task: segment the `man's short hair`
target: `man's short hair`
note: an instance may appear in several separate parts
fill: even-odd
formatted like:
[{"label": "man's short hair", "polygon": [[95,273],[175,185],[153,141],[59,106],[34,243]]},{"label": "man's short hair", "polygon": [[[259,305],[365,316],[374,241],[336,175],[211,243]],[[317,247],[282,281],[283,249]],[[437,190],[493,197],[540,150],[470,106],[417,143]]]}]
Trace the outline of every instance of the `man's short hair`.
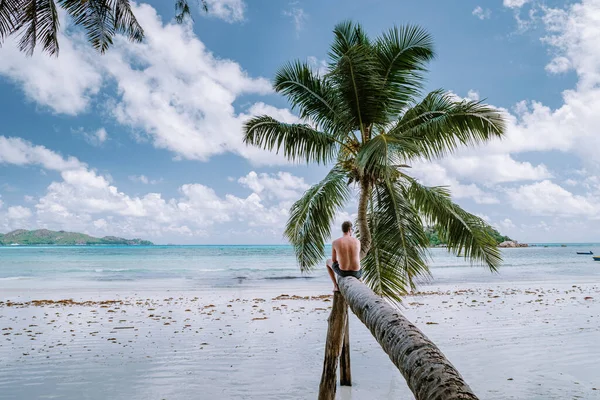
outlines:
[{"label": "man's short hair", "polygon": [[343,233],[348,233],[352,228],[352,222],[348,221],[346,221],[342,223],[342,229]]}]

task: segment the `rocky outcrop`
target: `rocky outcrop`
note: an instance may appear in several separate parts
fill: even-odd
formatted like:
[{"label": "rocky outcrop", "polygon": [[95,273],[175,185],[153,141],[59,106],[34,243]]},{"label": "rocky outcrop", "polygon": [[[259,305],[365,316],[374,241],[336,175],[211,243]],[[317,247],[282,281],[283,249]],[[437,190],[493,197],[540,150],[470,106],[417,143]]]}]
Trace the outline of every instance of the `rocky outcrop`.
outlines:
[{"label": "rocky outcrop", "polygon": [[522,244],[516,241],[505,241],[503,242],[498,244],[498,247],[505,248],[528,247],[528,244]]}]

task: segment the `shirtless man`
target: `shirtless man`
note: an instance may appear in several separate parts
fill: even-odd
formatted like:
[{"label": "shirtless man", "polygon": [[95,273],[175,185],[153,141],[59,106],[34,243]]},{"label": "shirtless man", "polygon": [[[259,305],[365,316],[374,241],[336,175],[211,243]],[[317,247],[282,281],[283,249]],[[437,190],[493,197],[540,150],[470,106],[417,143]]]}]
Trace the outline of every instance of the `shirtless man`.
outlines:
[{"label": "shirtless man", "polygon": [[360,263],[360,241],[352,236],[352,224],[349,220],[342,223],[343,236],[332,242],[332,259],[328,259],[326,265],[331,279],[334,285],[334,292],[339,290],[336,279],[335,273],[343,277],[348,276],[353,276],[359,279],[362,275]]}]

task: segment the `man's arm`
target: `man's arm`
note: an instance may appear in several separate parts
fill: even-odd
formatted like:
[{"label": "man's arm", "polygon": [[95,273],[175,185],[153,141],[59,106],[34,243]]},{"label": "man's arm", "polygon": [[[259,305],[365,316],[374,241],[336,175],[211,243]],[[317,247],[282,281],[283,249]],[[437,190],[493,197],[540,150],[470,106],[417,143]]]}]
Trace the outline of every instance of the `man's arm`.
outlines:
[{"label": "man's arm", "polygon": [[335,240],[332,244],[332,260],[334,263],[337,262],[337,256],[335,246]]}]

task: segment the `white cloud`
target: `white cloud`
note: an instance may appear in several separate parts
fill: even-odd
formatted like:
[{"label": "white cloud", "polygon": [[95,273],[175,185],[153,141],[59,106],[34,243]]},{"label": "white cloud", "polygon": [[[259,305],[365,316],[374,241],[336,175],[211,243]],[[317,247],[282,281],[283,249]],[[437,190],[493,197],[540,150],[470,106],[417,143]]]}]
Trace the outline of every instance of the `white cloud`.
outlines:
[{"label": "white cloud", "polygon": [[424,162],[413,165],[411,171],[412,175],[419,179],[424,184],[430,186],[447,186],[450,190],[453,198],[458,199],[468,198],[480,204],[494,204],[500,202],[494,194],[484,191],[475,184],[461,184],[456,178],[449,176],[446,168],[438,163]]},{"label": "white cloud", "polygon": [[74,157],[63,158],[61,155],[54,152],[43,146],[36,146],[20,138],[0,136],[0,164],[4,163],[18,165],[39,165],[46,169],[58,171],[81,168],[85,168],[86,164],[82,163]]},{"label": "white cloud", "polygon": [[228,22],[238,22],[244,20],[244,14],[246,6],[243,0],[206,0],[208,6],[209,12],[208,16],[213,16],[224,20]]},{"label": "white cloud", "polygon": [[105,128],[100,128],[96,131],[90,132],[85,131],[83,127],[79,127],[81,128],[71,130],[74,134],[82,135],[85,140],[90,144],[97,147],[101,146],[105,143],[108,138],[108,134]]},{"label": "white cloud", "polygon": [[512,206],[518,210],[525,211],[531,215],[542,216],[574,217],[575,216],[591,218],[600,218],[600,205],[597,200],[597,196],[592,198],[574,194],[548,180],[529,185],[523,185],[516,189],[508,190],[507,195]]},{"label": "white cloud", "polygon": [[532,180],[540,180],[552,177],[552,175],[544,164],[534,166],[528,162],[519,162],[515,160],[508,154],[487,154],[484,156],[472,154],[463,156],[459,155],[447,157],[439,162],[448,169],[452,176],[455,176],[479,183],[486,184]]},{"label": "white cloud", "polygon": [[[282,157],[275,157],[255,149],[249,150],[242,142],[242,125],[249,115],[236,112],[233,103],[245,94],[264,95],[273,93],[268,79],[251,77],[234,61],[220,58],[211,53],[195,35],[191,24],[163,23],[153,7],[143,4],[133,8],[146,33],[146,40],[138,45],[120,37],[115,38],[115,45],[103,56],[93,53],[85,39],[68,30],[60,36],[61,54],[57,59],[42,55],[26,58],[12,45],[6,44],[0,51],[0,73],[18,81],[32,100],[59,113],[76,114],[84,112],[103,83],[116,83],[116,95],[102,102],[104,109],[121,124],[132,128],[138,138],[150,140],[155,147],[174,152],[178,158],[206,161],[212,156],[229,152],[242,155],[258,163],[287,163]],[[244,3],[240,1],[215,1],[209,4],[212,13],[239,18]],[[108,135],[96,131],[94,141],[99,144]],[[253,107],[270,107],[261,103]]]},{"label": "white cloud", "polygon": [[491,10],[489,9],[483,9],[481,6],[477,6],[472,12],[472,14],[481,20],[488,19],[491,17]]},{"label": "white cloud", "polygon": [[313,56],[307,56],[307,61],[311,68],[315,71],[321,76],[325,75],[327,73],[328,69],[328,65],[326,60],[322,59],[318,59],[317,57]]},{"label": "white cloud", "polygon": [[570,186],[577,186],[579,184],[576,180],[570,179],[568,179],[564,181],[564,184]]},{"label": "white cloud", "polygon": [[470,100],[475,101],[479,101],[480,99],[480,95],[478,91],[472,89],[468,91],[467,98]]},{"label": "white cloud", "polygon": [[[37,51],[33,57],[27,57],[24,53],[19,51],[16,45],[16,38],[12,37],[0,48],[0,73],[19,84],[27,97],[37,103],[47,107],[57,113],[72,115],[85,111],[88,107],[92,97],[98,93],[102,84],[102,76],[99,70],[89,61],[93,52],[88,44],[79,36],[73,36],[73,40],[66,36],[62,28],[58,38],[60,45],[60,57],[50,57]],[[60,14],[61,28],[67,24],[62,11]]]},{"label": "white cloud", "polygon": [[292,3],[292,7],[287,10],[283,10],[283,15],[289,17],[293,21],[296,32],[301,31],[309,15],[301,8],[293,5],[298,3]]},{"label": "white cloud", "polygon": [[7,212],[7,217],[8,219],[17,220],[21,220],[29,218],[33,215],[30,209],[22,206],[11,206],[13,207],[8,207]]},{"label": "white cloud", "polygon": [[509,8],[516,9],[523,7],[525,4],[529,2],[529,0],[503,0],[503,4],[504,6]]},{"label": "white cloud", "polygon": [[138,183],[155,185],[160,183],[164,180],[162,178],[158,179],[149,179],[147,176],[143,175],[132,175],[128,177],[130,181]]},{"label": "white cloud", "polygon": [[258,174],[253,170],[245,176],[238,179],[239,183],[249,188],[254,192],[260,195],[264,193],[268,196],[278,199],[283,200],[297,199],[305,190],[309,188],[309,185],[305,183],[303,178],[297,177],[287,172],[279,172],[276,174],[270,174],[264,173]]},{"label": "white cloud", "polygon": [[24,201],[27,203],[33,203],[35,202],[35,198],[34,197],[29,195],[25,195],[24,197]]},{"label": "white cloud", "polygon": [[[231,224],[269,233],[252,239],[258,241],[272,242],[281,240],[282,228],[287,218],[292,199],[309,186],[302,179],[286,172],[271,174],[252,172],[239,180],[242,185],[251,189],[252,193],[245,197],[239,197],[231,194],[219,195],[211,188],[199,183],[190,183],[179,186],[179,197],[166,198],[160,193],[150,192],[140,196],[133,196],[119,190],[108,176],[101,175],[73,157],[66,158],[44,147],[31,144],[20,139],[0,137],[0,161],[15,165],[41,165],[46,168],[59,171],[62,179],[51,183],[35,205],[35,214],[28,208],[21,206],[8,207],[8,211],[0,214],[0,228],[8,230],[23,226],[13,222],[35,218],[35,226],[53,229],[64,229],[94,233],[126,236],[163,237],[167,235],[180,235],[198,237],[205,237],[211,232],[218,231],[223,224]],[[154,181],[143,175],[135,178],[141,182],[150,184]]]},{"label": "white cloud", "polygon": [[555,74],[563,73],[569,71],[571,68],[571,64],[569,59],[563,56],[559,56],[554,58],[550,63],[546,65],[545,69],[549,72]]}]

